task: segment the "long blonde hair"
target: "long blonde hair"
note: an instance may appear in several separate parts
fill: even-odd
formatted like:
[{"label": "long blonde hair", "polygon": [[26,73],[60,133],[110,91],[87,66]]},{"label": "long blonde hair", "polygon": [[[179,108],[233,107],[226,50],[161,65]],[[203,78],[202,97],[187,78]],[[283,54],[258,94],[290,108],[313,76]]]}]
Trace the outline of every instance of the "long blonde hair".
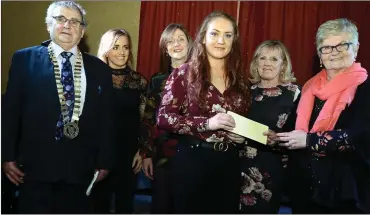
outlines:
[{"label": "long blonde hair", "polygon": [[131,37],[129,33],[124,29],[110,29],[106,33],[105,32],[101,38],[97,55],[99,59],[108,64],[108,60],[107,53],[111,50],[118,39],[122,36],[126,36],[128,40],[129,44],[129,54],[128,58],[127,63],[126,63],[129,68],[133,68],[133,63],[132,44]]}]

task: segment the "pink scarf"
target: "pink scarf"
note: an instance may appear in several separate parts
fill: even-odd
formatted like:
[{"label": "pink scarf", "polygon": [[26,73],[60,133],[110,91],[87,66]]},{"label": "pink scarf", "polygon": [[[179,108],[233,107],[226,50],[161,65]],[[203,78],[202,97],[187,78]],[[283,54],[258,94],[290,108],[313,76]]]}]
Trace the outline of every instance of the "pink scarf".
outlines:
[{"label": "pink scarf", "polygon": [[367,79],[367,71],[363,68],[362,68],[360,63],[355,63],[344,71],[337,75],[330,81],[327,80],[327,71],[324,69],[308,81],[304,86],[302,92],[302,96],[297,109],[296,130],[303,130],[307,132],[311,115],[313,109],[315,97],[317,97],[321,100],[326,101],[315,122],[310,132],[327,131],[333,130],[342,111],[345,109],[346,105],[350,105],[355,95],[357,87]]}]

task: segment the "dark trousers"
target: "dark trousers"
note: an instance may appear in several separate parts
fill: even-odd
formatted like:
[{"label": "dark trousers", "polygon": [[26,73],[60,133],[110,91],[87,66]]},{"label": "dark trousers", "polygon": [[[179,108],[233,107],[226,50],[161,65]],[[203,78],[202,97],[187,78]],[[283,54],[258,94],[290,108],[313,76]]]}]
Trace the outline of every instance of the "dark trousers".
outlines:
[{"label": "dark trousers", "polygon": [[19,213],[24,214],[37,214],[46,213],[50,214],[55,213],[71,214],[84,213],[91,213],[89,205],[88,197],[86,196],[86,192],[88,185],[80,184],[69,184],[65,182],[57,182],[53,183],[47,182],[30,181],[26,181],[20,186],[19,207]]},{"label": "dark trousers", "polygon": [[238,151],[233,147],[224,153],[207,148],[191,148],[190,145],[198,142],[190,141],[180,141],[177,145],[177,152],[173,159],[173,169],[172,167],[174,194],[174,205],[175,213],[238,213],[239,199],[240,179]]},{"label": "dark trousers", "polygon": [[11,182],[5,175],[3,171],[2,173],[1,184],[1,213],[6,214],[12,214],[17,213],[18,205],[17,207],[18,199],[16,196],[16,193],[18,189],[18,187]]},{"label": "dark trousers", "polygon": [[305,204],[298,204],[300,205],[294,204],[292,206],[292,213],[295,214],[365,214],[365,212],[360,210],[357,208],[355,203],[353,202],[343,202],[339,207],[331,208],[324,206],[319,205],[315,203],[309,202]]},{"label": "dark trousers", "polygon": [[111,204],[113,195],[114,194],[115,213],[124,214],[128,214],[133,213],[133,205],[134,195],[136,184],[136,178],[131,167],[132,159],[129,167],[121,165],[121,169],[117,168],[111,172],[109,174],[105,179],[97,183],[94,187],[92,191],[92,195],[94,204],[94,213],[101,214],[105,214],[110,213]]},{"label": "dark trousers", "polygon": [[[174,213],[173,208],[173,193],[171,183],[172,183],[171,176],[171,169],[172,161],[170,157],[169,159],[165,164],[158,166],[154,166],[154,174],[154,179],[152,185],[152,191],[153,189],[152,198],[152,209],[151,213],[160,214],[169,214]],[[154,162],[154,165],[156,163],[158,162]]]}]

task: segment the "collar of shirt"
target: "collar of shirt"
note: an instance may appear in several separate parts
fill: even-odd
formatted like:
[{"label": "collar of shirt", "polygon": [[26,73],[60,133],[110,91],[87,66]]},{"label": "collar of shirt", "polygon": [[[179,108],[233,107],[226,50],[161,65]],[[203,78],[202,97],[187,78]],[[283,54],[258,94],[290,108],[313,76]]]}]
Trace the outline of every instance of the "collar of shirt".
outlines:
[{"label": "collar of shirt", "polygon": [[51,46],[55,54],[58,61],[63,59],[63,58],[60,54],[63,52],[68,51],[66,52],[71,52],[73,55],[70,59],[72,65],[74,65],[74,64],[76,60],[77,53],[78,51],[77,46],[75,46],[69,50],[65,50],[58,45],[54,42],[53,41]]}]

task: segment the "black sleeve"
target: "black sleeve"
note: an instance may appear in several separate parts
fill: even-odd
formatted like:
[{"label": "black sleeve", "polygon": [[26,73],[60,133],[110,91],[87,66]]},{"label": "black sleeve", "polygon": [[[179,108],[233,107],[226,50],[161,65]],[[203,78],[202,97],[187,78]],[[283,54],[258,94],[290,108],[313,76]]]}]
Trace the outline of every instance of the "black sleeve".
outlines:
[{"label": "black sleeve", "polygon": [[2,130],[2,138],[1,142],[2,148],[2,162],[16,161],[16,151],[19,139],[18,136],[19,136],[21,115],[22,102],[23,70],[22,66],[21,53],[16,52],[13,56],[9,72],[9,77],[6,92],[2,100],[2,120],[1,124]]},{"label": "black sleeve", "polygon": [[330,131],[323,132],[309,133],[307,137],[307,146],[311,151],[315,152],[319,155],[327,154],[333,151],[338,151],[342,152],[350,150],[355,150],[357,156],[364,161],[370,165],[370,101],[369,97],[370,93],[370,82],[366,81],[363,85],[360,85],[357,91],[354,99],[352,103],[354,113],[352,118],[349,123],[348,127],[344,129],[338,129]]},{"label": "black sleeve", "polygon": [[295,100],[293,104],[293,107],[290,114],[289,115],[287,120],[282,129],[285,132],[289,132],[295,130],[295,126],[297,115],[296,111],[297,111],[298,104],[300,100],[301,96],[301,87],[298,87],[299,92],[298,96]]},{"label": "black sleeve", "polygon": [[106,64],[101,63],[98,68],[100,68],[98,72],[100,73],[102,87],[101,91],[102,93],[101,97],[101,101],[100,126],[99,124],[101,133],[100,135],[99,149],[97,161],[97,169],[103,169],[110,170],[113,164],[113,148],[114,140],[113,125],[114,127],[113,120],[113,107],[112,98],[113,94],[112,89],[113,84],[112,81],[111,72],[109,68]]}]

